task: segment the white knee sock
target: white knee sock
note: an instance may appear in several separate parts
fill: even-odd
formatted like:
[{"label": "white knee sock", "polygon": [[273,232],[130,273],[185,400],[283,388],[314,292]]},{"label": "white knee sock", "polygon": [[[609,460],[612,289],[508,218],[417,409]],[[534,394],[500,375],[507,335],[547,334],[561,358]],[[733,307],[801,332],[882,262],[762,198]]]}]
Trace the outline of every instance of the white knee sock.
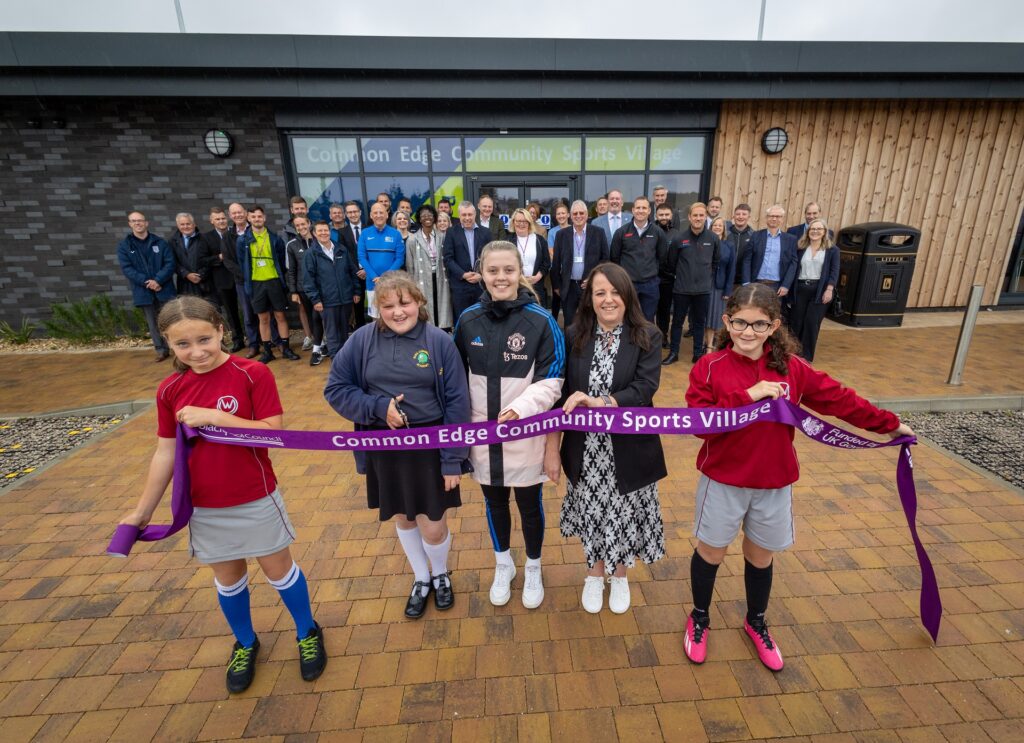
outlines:
[{"label": "white knee sock", "polygon": [[433,545],[423,541],[422,546],[427,556],[429,557],[431,573],[434,578],[434,587],[437,588],[437,581],[435,577],[447,573],[447,559],[450,549],[452,538],[452,534],[449,530],[444,540],[440,544]]},{"label": "white knee sock", "polygon": [[411,529],[401,529],[396,526],[397,534],[417,581],[424,583],[429,583],[431,577],[427,554],[425,551],[419,529],[415,526]]}]

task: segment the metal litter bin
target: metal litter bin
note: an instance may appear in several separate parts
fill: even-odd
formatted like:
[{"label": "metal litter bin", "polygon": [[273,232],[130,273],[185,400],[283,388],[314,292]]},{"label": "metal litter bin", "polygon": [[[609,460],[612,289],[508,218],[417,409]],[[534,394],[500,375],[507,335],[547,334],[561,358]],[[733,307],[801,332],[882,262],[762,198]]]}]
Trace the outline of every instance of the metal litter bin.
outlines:
[{"label": "metal litter bin", "polygon": [[835,320],[851,326],[870,327],[900,327],[906,307],[921,234],[919,230],[906,225],[886,222],[873,222],[848,226],[839,231],[836,242],[840,252],[840,273],[836,293],[837,303],[830,316]]}]

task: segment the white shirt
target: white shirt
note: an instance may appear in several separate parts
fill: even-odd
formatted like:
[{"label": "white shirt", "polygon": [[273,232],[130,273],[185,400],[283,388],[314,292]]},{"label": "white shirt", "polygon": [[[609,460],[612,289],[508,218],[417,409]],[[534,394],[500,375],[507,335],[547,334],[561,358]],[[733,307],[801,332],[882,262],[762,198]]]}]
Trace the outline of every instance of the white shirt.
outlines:
[{"label": "white shirt", "polygon": [[524,275],[532,276],[535,272],[533,269],[536,263],[537,253],[537,247],[536,234],[530,233],[525,237],[515,236],[516,245],[522,259]]},{"label": "white shirt", "polygon": [[812,257],[810,248],[805,250],[800,262],[799,279],[807,281],[816,280],[820,279],[823,269],[823,264],[827,250],[823,249],[818,250],[816,255]]},{"label": "white shirt", "polygon": [[334,251],[334,245],[332,241],[327,245],[323,245],[322,243],[318,243],[322,250],[325,255],[333,262],[335,258]]},{"label": "white shirt", "polygon": [[613,235],[622,225],[623,213],[614,214],[608,211],[608,220],[610,229]]}]

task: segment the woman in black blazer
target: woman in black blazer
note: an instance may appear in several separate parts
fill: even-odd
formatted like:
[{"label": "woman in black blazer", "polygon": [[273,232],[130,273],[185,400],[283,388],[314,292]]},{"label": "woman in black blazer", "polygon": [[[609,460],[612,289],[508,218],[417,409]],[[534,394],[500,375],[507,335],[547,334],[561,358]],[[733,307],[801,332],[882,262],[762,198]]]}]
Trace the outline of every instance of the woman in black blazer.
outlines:
[{"label": "woman in black blazer", "polygon": [[[580,536],[589,568],[581,598],[585,610],[596,614],[603,606],[605,574],[610,584],[609,607],[614,613],[625,613],[631,603],[625,568],[634,566],[635,557],[649,564],[663,557],[666,549],[656,481],[668,475],[659,435],[569,432],[548,434],[545,452],[545,473],[555,483],[563,467],[569,480],[559,522],[563,537]],[[567,332],[566,376],[560,404],[567,414],[577,407],[650,407],[660,382],[661,332],[644,318],[633,284],[625,270],[613,263],[601,263],[592,270],[574,322]]]},{"label": "woman in black blazer", "polygon": [[815,219],[808,224],[807,230],[798,242],[797,261],[797,277],[794,289],[790,294],[793,304],[790,320],[791,330],[800,341],[802,347],[801,356],[809,362],[813,361],[820,327],[833,296],[839,273],[839,251],[829,236],[827,226],[823,220]]},{"label": "woman in black blazer", "polygon": [[510,217],[510,230],[507,240],[516,245],[522,259],[524,277],[531,283],[539,298],[541,306],[547,307],[547,299],[544,279],[551,270],[551,258],[546,238],[538,230],[530,211],[521,208],[515,210]]}]

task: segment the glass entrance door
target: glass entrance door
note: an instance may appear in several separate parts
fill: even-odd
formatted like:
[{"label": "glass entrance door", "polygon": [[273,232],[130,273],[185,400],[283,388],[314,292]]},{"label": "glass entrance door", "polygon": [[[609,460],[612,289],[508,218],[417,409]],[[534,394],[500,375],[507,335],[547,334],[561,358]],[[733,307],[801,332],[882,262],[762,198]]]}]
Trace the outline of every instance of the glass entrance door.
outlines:
[{"label": "glass entrance door", "polygon": [[553,212],[558,203],[564,202],[569,203],[575,198],[576,176],[558,177],[531,177],[515,176],[510,178],[496,177],[473,179],[473,195],[474,203],[484,194],[490,195],[495,201],[495,213],[504,223],[509,230],[509,220],[513,211],[518,208],[525,208],[533,202],[541,207],[539,225],[547,229],[553,224]]}]

